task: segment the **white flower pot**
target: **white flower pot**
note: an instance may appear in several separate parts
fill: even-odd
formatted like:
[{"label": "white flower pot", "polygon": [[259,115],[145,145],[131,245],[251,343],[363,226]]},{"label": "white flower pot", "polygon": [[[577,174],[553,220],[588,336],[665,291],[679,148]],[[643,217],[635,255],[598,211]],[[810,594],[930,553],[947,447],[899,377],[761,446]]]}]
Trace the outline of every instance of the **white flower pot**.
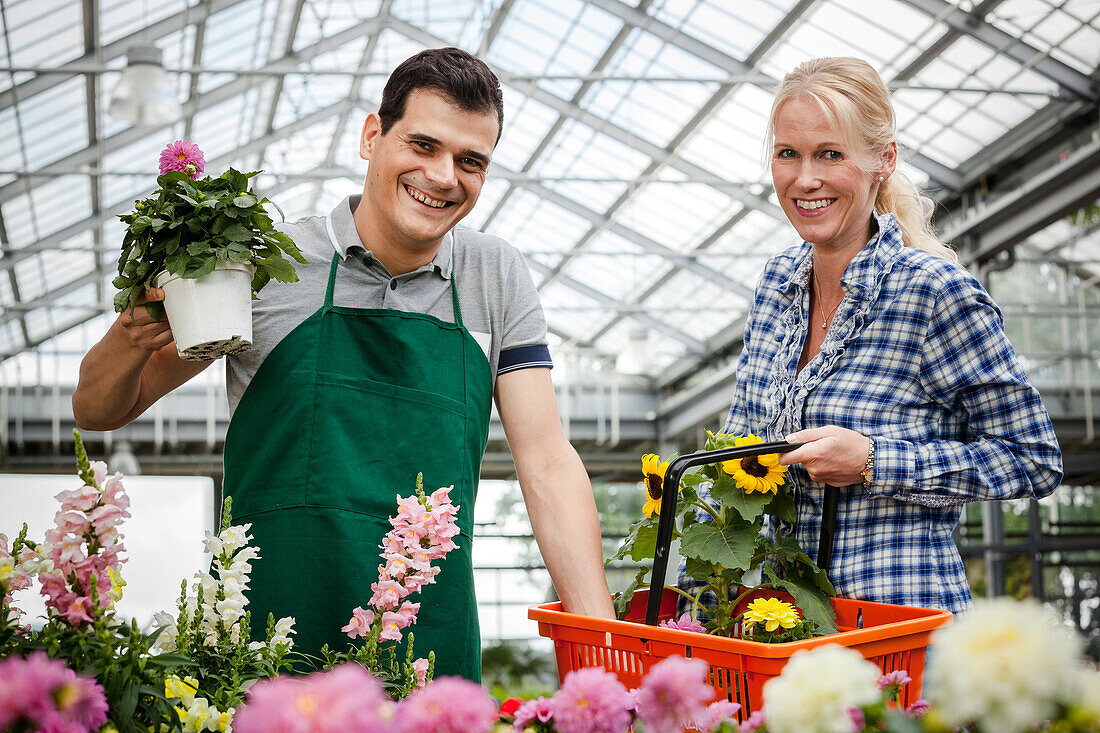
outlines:
[{"label": "white flower pot", "polygon": [[247,351],[252,345],[251,282],[255,268],[251,265],[219,261],[213,273],[194,279],[163,272],[156,277],[155,286],[164,289],[164,304],[179,356],[188,361],[208,361],[223,355]]}]

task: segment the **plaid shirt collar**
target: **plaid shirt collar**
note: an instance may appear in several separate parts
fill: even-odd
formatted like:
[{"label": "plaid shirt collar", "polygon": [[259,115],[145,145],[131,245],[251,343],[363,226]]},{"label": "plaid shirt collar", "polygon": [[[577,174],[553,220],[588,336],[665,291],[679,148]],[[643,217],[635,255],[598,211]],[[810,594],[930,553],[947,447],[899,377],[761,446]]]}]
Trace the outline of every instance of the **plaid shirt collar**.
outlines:
[{"label": "plaid shirt collar", "polygon": [[[892,213],[879,213],[873,209],[872,214],[876,223],[876,232],[850,262],[841,279],[843,290],[857,300],[870,299],[877,290],[883,277],[888,273],[904,247],[900,226]],[[786,293],[795,288],[808,289],[813,267],[813,252],[811,243],[804,241],[801,246],[792,253],[794,260],[789,276],[766,285],[782,293]]]}]

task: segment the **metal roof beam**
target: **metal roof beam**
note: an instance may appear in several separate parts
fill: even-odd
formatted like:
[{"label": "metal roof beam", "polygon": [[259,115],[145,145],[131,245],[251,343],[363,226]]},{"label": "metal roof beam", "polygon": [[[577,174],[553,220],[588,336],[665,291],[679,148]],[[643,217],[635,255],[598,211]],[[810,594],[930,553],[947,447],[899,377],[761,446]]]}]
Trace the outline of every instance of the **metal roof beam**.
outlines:
[{"label": "metal roof beam", "polygon": [[1063,162],[1028,180],[1026,184],[996,200],[976,214],[956,223],[949,223],[943,235],[946,242],[971,243],[971,247],[958,247],[966,264],[983,264],[1058,219],[1095,200],[1100,194],[1100,141],[1095,141],[1076,152]]},{"label": "metal roof beam", "polygon": [[[181,30],[185,22],[189,24],[205,21],[209,16],[251,0],[210,0],[195,7],[187,7],[182,11],[136,31],[103,47],[99,55],[87,52],[74,61],[58,66],[62,71],[73,65],[79,67],[90,62],[98,64],[124,56],[131,46],[148,44]],[[9,108],[19,100],[24,100],[46,91],[66,81],[69,76],[57,74],[44,74],[17,85],[0,93],[0,111]]]},{"label": "metal roof beam", "polygon": [[954,30],[973,39],[1031,69],[1056,83],[1074,96],[1094,101],[1100,99],[1096,85],[1090,77],[1065,64],[994,26],[985,20],[986,13],[968,12],[945,0],[901,0],[907,4],[946,24]]},{"label": "metal roof beam", "polygon": [[[753,68],[765,54],[755,51],[745,61],[741,61],[691,36],[676,28],[618,0],[588,0],[594,5],[639,29],[652,34],[668,43],[709,63],[728,74],[739,77],[739,81],[747,81],[771,93],[775,91],[778,80]],[[960,176],[950,168],[923,155],[914,153],[909,158],[909,162],[944,187],[957,190],[960,184]],[[759,48],[770,48],[805,14],[814,3],[805,0],[794,7],[761,44]]]},{"label": "metal roof beam", "polygon": [[[358,39],[365,33],[384,25],[386,21],[372,18],[319,41],[300,51],[302,55],[310,56],[322,53]],[[250,88],[251,82],[246,78],[238,78],[199,95],[187,105],[188,110],[213,106],[242,94]],[[147,138],[154,130],[170,127],[172,123],[156,128],[145,128],[130,127],[101,141],[103,155],[110,154]],[[43,167],[39,171],[48,173],[54,166],[65,168],[93,164],[101,147],[94,144]],[[10,200],[24,192],[21,182],[17,181],[0,187],[0,204]],[[269,66],[286,62],[285,56]]]}]

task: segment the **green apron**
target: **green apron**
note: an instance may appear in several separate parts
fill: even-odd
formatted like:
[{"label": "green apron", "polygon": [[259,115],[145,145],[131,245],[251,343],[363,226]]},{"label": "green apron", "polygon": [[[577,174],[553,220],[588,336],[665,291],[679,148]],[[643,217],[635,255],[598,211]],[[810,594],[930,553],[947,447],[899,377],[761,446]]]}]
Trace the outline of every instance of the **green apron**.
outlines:
[{"label": "green apron", "polygon": [[378,574],[380,543],[397,508],[395,497],[413,494],[417,473],[423,472],[425,491],[454,484],[450,499],[459,507],[457,547],[439,562],[437,581],[409,599],[422,605],[413,627],[415,657],[436,651],[436,675],[458,675],[480,682],[480,639],[471,558],[475,498],[490,418],[492,382],[488,361],[476,341],[463,326],[453,276],[451,282],[455,324],[425,314],[333,306],[333,292],[340,255],[334,253],[323,306],[288,334],[265,359],[236,407],[225,441],[224,493],[233,497],[234,525],[249,522],[261,558],[254,562],[248,594],[254,637],[262,637],[268,615],[295,617],[295,649],[314,655],[325,642],[334,650],[345,650],[350,641],[341,631],[357,606],[367,607]]}]

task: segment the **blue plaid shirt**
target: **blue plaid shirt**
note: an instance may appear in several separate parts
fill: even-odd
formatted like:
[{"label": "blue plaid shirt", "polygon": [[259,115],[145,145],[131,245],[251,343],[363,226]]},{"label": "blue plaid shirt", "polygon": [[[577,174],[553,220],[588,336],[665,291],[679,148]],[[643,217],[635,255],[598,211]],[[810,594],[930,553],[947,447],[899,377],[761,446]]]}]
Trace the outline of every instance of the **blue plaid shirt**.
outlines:
[{"label": "blue plaid shirt", "polygon": [[[840,491],[830,577],[841,597],[956,611],[968,609],[972,598],[952,533],[965,502],[1048,496],[1061,480],[1061,455],[1051,422],[1036,390],[1030,385],[1003,330],[1001,313],[983,287],[964,269],[934,255],[903,245],[900,229],[893,214],[876,215],[879,231],[849,264],[841,280],[845,295],[817,356],[796,372],[808,328],[812,251],[809,242],[782,252],[767,263],[748,317],[733,399],[724,433],[753,433],[773,441],[801,429],[837,424],[874,438],[876,457],[872,486],[854,485]],[[768,517],[765,532],[793,534],[811,559],[817,557],[824,483],[811,481],[802,466],[795,464],[787,474],[798,508],[794,527]]]}]

